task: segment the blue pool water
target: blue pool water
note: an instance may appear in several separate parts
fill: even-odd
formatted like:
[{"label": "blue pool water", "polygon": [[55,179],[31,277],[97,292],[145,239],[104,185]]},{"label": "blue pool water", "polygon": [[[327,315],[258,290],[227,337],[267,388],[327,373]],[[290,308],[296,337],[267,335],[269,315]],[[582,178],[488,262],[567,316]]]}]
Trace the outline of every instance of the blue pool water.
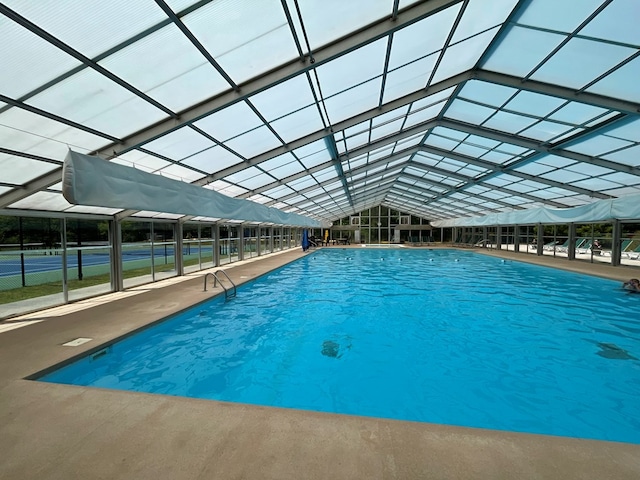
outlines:
[{"label": "blue pool water", "polygon": [[636,443],[640,443],[640,295],[622,291],[620,283],[458,250],[359,249],[323,249],[239,288],[237,299],[213,299],[41,378],[45,381],[398,419]]}]

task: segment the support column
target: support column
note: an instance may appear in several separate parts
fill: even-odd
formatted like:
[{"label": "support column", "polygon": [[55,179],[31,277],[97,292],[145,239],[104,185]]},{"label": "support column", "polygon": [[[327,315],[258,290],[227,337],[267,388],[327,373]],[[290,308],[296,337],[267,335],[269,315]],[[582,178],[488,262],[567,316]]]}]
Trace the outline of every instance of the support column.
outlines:
[{"label": "support column", "polygon": [[262,241],[262,229],[260,224],[258,224],[257,229],[256,244],[256,248],[257,256],[261,256],[262,252],[262,247],[261,249]]},{"label": "support column", "polygon": [[497,226],[496,227],[496,249],[501,250],[502,244],[502,227],[503,226],[499,225]]},{"label": "support column", "polygon": [[66,217],[61,220],[61,251],[62,259],[61,257],[62,265],[62,287],[63,299],[64,303],[68,303],[69,299],[68,290],[68,273],[67,250],[67,228]]},{"label": "support column", "polygon": [[536,252],[538,256],[542,256],[543,255],[544,241],[544,229],[542,224],[538,222],[537,227],[537,235],[536,239],[537,245],[537,252]]},{"label": "support column", "polygon": [[177,222],[174,226],[174,263],[177,276],[184,276],[183,242],[183,226],[182,222]]},{"label": "support column", "polygon": [[215,223],[212,229],[213,231],[214,242],[213,249],[214,247],[213,264],[214,267],[220,267],[220,227],[218,223]]},{"label": "support column", "polygon": [[516,253],[520,253],[520,226],[516,224],[516,225],[513,226],[514,242],[514,252]]},{"label": "support column", "polygon": [[240,261],[244,260],[245,247],[244,224],[240,224],[238,228],[239,231],[238,236],[239,247],[238,250],[238,261]]},{"label": "support column", "polygon": [[115,218],[109,221],[109,241],[111,249],[110,266],[111,272],[111,291],[115,292],[124,291],[123,280],[122,249],[121,230],[121,225],[118,219]]},{"label": "support column", "polygon": [[619,266],[621,263],[621,249],[622,245],[621,230],[621,222],[617,219],[613,221],[612,243],[611,260],[611,264],[614,266]]},{"label": "support column", "polygon": [[575,260],[576,248],[576,225],[573,223],[569,223],[569,231],[568,254],[568,260]]}]

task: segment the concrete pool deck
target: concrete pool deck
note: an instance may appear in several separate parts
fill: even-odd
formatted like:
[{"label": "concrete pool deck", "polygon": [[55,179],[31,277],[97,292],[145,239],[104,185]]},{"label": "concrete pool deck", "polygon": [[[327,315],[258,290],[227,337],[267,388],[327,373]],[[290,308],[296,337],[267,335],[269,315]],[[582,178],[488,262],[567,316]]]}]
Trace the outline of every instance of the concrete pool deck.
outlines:
[{"label": "concrete pool deck", "polygon": [[[0,479],[328,479],[577,479],[640,479],[640,445],[586,440],[294,410],[36,382],[24,378],[211,297],[216,292],[202,292],[204,271],[8,320],[1,324],[28,325],[0,333]],[[480,253],[563,268],[622,281],[639,275],[638,268],[620,267],[476,248]],[[304,255],[299,248],[224,267],[233,280],[241,284]],[[77,338],[93,339],[75,348],[61,345]]]}]

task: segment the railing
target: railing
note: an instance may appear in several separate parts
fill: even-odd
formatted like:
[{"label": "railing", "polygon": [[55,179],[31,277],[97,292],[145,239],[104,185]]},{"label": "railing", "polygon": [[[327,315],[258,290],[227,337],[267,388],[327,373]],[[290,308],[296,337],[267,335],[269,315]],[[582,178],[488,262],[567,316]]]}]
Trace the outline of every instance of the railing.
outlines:
[{"label": "railing", "polygon": [[[237,294],[237,287],[224,270],[218,270],[218,271],[205,274],[204,279],[204,291],[207,291],[207,280],[208,276],[212,276],[214,280],[213,288],[215,288],[219,282],[225,293],[225,299],[228,299],[230,297],[235,297]],[[231,289],[226,287],[218,276],[221,272],[224,276],[231,285]]]}]

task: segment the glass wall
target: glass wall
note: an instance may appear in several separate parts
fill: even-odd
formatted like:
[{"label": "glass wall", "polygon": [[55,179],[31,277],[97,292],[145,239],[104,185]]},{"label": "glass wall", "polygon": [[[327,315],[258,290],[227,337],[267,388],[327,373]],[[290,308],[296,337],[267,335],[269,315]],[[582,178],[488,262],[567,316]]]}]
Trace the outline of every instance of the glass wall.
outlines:
[{"label": "glass wall", "polygon": [[428,220],[384,206],[377,206],[334,221],[330,233],[329,240],[339,243],[359,243],[376,244],[399,243],[426,243],[434,241],[430,225]]}]

